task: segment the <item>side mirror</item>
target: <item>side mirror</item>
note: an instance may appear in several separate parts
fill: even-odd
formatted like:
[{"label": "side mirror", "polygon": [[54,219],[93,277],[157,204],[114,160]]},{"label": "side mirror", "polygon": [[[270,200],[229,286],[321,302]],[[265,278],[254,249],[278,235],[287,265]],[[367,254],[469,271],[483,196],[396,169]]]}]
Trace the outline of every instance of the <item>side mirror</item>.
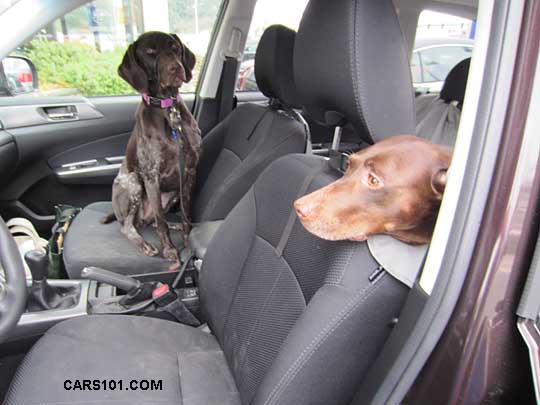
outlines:
[{"label": "side mirror", "polygon": [[37,71],[32,61],[27,58],[19,56],[10,56],[3,59],[0,63],[0,95],[5,95],[12,96],[34,92],[38,89],[38,80]]}]

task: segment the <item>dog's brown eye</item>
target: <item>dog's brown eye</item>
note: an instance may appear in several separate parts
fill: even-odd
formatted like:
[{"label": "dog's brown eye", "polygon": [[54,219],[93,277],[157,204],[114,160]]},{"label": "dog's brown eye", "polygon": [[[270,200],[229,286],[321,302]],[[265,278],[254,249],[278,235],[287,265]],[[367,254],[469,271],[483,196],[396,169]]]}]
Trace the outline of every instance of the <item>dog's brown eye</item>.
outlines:
[{"label": "dog's brown eye", "polygon": [[369,175],[368,173],[368,185],[374,187],[376,187],[380,185],[380,180],[376,177],[370,173]]},{"label": "dog's brown eye", "polygon": [[350,160],[348,159],[342,159],[341,164],[341,168],[343,172],[345,172],[351,167]]}]

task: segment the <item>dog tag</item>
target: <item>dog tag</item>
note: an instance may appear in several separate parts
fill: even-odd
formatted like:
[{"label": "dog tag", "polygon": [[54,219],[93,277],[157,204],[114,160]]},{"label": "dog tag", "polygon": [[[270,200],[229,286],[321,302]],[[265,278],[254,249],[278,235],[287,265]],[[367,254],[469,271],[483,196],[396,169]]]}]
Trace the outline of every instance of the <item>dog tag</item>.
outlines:
[{"label": "dog tag", "polygon": [[177,133],[175,129],[172,129],[172,138],[176,140],[177,138]]}]

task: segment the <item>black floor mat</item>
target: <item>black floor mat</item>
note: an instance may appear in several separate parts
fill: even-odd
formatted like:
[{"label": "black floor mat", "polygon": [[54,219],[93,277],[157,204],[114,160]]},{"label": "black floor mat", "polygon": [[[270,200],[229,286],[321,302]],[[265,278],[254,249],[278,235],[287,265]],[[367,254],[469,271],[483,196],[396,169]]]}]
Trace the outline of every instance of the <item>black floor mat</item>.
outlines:
[{"label": "black floor mat", "polygon": [[18,354],[0,358],[0,403],[3,403],[5,395],[6,395],[12,378],[16,371],[18,366],[26,354]]}]

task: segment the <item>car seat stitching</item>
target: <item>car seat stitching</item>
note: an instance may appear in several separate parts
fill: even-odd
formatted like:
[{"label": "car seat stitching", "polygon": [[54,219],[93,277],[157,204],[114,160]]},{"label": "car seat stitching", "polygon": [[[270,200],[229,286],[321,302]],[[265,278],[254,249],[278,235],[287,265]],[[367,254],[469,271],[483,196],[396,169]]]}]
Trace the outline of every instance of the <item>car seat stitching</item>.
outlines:
[{"label": "car seat stitching", "polygon": [[343,322],[351,316],[358,307],[358,306],[364,302],[379,288],[382,283],[378,284],[368,293],[346,314],[342,317],[339,321],[316,345],[302,362],[298,364],[297,368],[285,384],[280,390],[281,394],[286,388],[294,379],[299,372],[312,357],[316,352],[318,348],[322,345]]},{"label": "car seat stitching", "polygon": [[[319,333],[301,353],[276,385],[264,403],[265,405],[274,403],[277,395],[281,394],[297,373],[318,348],[347,318],[356,308],[366,300],[379,288],[382,283],[372,285],[368,285],[361,290],[355,295],[352,298],[342,310],[331,319]],[[372,287],[371,291],[364,295],[365,292]],[[362,298],[358,301],[355,301],[359,298]],[[292,373],[293,375],[289,378]]]},{"label": "car seat stitching", "polygon": [[237,295],[241,277],[245,271],[247,259],[250,255],[253,249],[255,239],[257,235],[256,233],[257,225],[257,199],[253,187],[246,193],[246,197],[250,192],[253,197],[254,213],[255,222],[254,226],[255,232],[253,232],[253,236],[250,242],[250,246],[246,254],[243,259],[242,264],[242,269],[239,274],[235,286],[235,290],[230,301],[229,306],[226,313],[225,321],[223,325],[223,332],[228,328],[232,307]]},{"label": "car seat stitching", "polygon": [[[294,207],[291,207],[288,219],[276,248],[278,256],[283,257],[283,252],[286,246],[292,232],[294,224],[297,222],[297,216]],[[318,173],[314,172],[307,176],[299,187],[298,192],[295,198],[296,200],[304,195]]]},{"label": "car seat stitching", "polygon": [[[349,256],[346,263],[342,268],[338,282],[338,285],[341,285],[343,280],[344,275],[347,268],[349,266],[355,251],[354,249],[351,249]],[[330,284],[334,284],[332,283],[327,283]]]},{"label": "car seat stitching", "polygon": [[178,371],[178,379],[179,393],[179,397],[182,405],[184,403],[182,385],[182,375],[181,368],[180,363],[181,365],[180,356],[180,352],[178,352],[177,351],[176,356]]},{"label": "car seat stitching", "polygon": [[238,368],[242,369],[244,365],[247,360],[247,353],[250,346],[252,337],[254,333],[259,325],[261,316],[266,308],[271,298],[281,276],[284,270],[283,267],[277,275],[270,290],[265,299],[253,323],[246,341],[246,345],[243,358],[239,363]]},{"label": "car seat stitching", "polygon": [[357,36],[356,17],[357,11],[356,9],[358,5],[356,1],[351,2],[351,9],[349,13],[349,27],[352,31],[352,35],[349,35],[349,55],[350,59],[349,62],[351,77],[353,84],[353,93],[355,101],[355,107],[362,122],[365,126],[371,138],[373,138],[370,124],[368,121],[366,114],[365,115],[362,107],[368,108],[363,95],[363,86],[361,80],[357,80],[358,74],[356,60],[356,52],[355,45],[357,41]]}]

